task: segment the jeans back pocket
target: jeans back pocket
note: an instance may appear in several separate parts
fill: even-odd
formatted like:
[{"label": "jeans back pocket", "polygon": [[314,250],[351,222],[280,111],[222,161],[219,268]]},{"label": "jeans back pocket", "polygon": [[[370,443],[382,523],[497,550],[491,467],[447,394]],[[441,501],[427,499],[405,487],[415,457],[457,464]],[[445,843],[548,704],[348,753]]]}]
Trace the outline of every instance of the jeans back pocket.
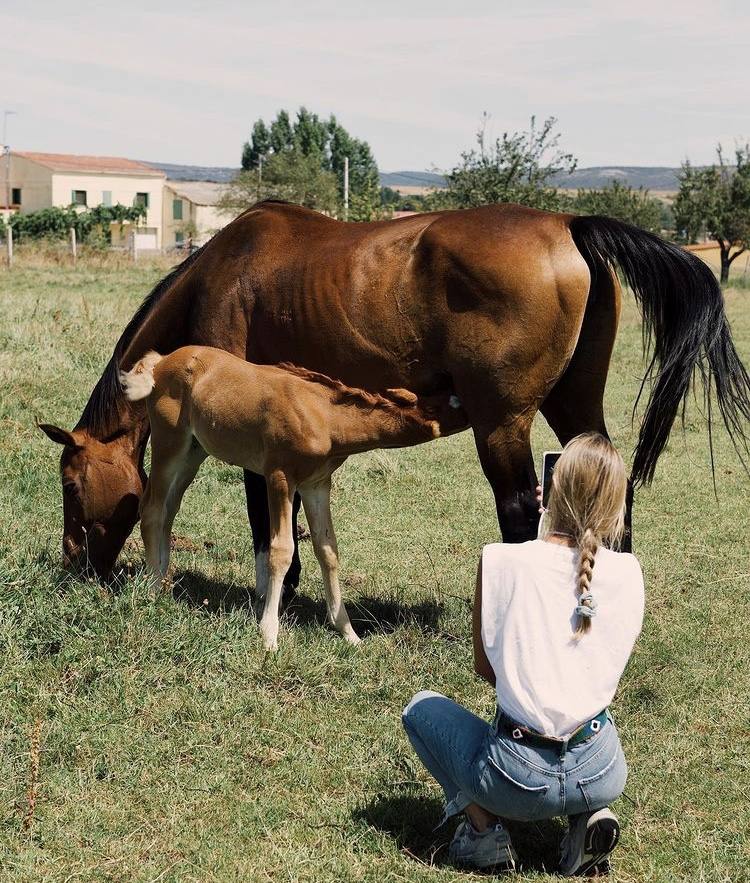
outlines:
[{"label": "jeans back pocket", "polygon": [[625,787],[627,776],[627,767],[622,749],[618,742],[615,747],[615,751],[609,760],[605,760],[604,765],[595,773],[577,780],[577,788],[582,795],[586,805],[579,810],[571,811],[593,811],[607,806],[621,795]]},{"label": "jeans back pocket", "polygon": [[524,762],[522,758],[513,756],[507,750],[496,754],[492,752],[487,755],[485,767],[480,777],[479,785],[484,802],[480,801],[480,805],[502,817],[523,821],[529,821],[548,817],[553,814],[547,810],[545,798],[550,790],[551,784],[548,777]]}]

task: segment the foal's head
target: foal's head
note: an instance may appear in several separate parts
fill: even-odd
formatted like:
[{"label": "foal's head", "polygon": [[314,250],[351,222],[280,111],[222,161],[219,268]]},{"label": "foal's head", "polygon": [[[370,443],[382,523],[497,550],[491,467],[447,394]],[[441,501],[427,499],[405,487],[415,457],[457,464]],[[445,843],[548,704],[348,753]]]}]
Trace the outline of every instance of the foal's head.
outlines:
[{"label": "foal's head", "polygon": [[[385,420],[400,426],[403,433],[402,443],[413,444],[460,432],[468,427],[468,417],[457,396],[447,393],[424,395],[418,395],[406,389],[387,389],[384,394],[377,396]],[[397,430],[396,440],[401,434]]]},{"label": "foal's head", "polygon": [[63,492],[64,531],[62,549],[64,566],[76,569],[92,569],[100,578],[109,576],[119,553],[138,519],[138,506],[146,478],[139,464],[139,458],[130,448],[128,440],[121,437],[101,442],[80,428],[71,432],[49,424],[40,424],[40,429],[53,441],[63,446],[60,463]]}]

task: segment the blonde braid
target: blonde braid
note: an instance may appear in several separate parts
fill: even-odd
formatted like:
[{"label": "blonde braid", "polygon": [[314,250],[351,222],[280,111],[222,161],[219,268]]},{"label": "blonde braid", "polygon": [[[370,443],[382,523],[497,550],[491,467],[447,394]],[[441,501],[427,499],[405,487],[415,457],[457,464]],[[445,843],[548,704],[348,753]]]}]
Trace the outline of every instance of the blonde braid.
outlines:
[{"label": "blonde braid", "polygon": [[578,616],[578,624],[574,637],[579,638],[591,629],[591,617],[595,615],[596,604],[592,597],[591,590],[591,581],[595,558],[599,545],[595,532],[588,526],[580,536],[578,542],[579,557],[576,589],[578,597],[578,605],[575,611]]}]

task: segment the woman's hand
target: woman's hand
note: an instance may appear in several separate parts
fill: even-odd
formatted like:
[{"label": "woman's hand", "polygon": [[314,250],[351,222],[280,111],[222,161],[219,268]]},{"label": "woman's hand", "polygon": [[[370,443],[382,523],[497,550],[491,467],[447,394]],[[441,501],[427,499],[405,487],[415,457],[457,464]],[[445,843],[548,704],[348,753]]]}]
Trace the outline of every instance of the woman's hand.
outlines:
[{"label": "woman's hand", "polygon": [[544,508],[542,504],[543,494],[542,486],[537,484],[536,489],[536,498],[538,505],[538,510],[540,515],[544,513]]}]

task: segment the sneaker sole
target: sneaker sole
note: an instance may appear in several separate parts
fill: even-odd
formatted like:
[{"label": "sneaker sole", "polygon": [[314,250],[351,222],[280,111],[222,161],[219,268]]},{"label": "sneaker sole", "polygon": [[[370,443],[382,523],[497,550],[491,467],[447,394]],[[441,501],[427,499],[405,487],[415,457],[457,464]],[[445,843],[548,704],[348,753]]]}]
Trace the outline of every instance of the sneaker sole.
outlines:
[{"label": "sneaker sole", "polygon": [[495,861],[490,861],[484,862],[458,858],[449,855],[450,860],[455,866],[470,869],[472,868],[485,871],[491,870],[498,871],[511,871],[517,868],[518,859],[514,852],[510,852],[507,858],[501,858]]},{"label": "sneaker sole", "polygon": [[587,831],[584,846],[584,852],[592,857],[576,870],[576,876],[608,875],[609,869],[608,857],[615,848],[619,840],[620,830],[618,822],[612,818],[603,818],[594,823]]}]

